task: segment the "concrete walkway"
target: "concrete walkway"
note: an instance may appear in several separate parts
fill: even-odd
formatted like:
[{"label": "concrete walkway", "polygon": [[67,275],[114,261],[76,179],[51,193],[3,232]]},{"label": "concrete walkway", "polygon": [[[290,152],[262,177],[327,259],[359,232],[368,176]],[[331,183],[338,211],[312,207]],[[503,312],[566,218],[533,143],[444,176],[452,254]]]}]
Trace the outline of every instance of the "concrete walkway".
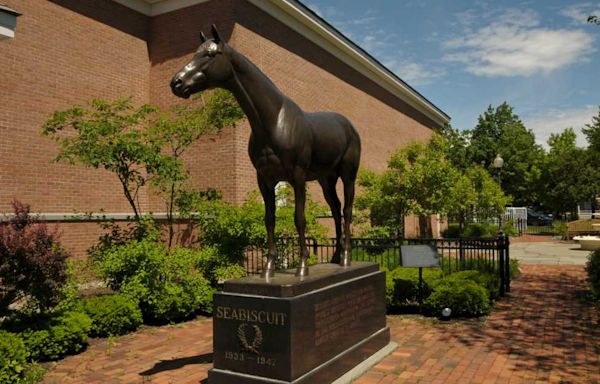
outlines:
[{"label": "concrete walkway", "polygon": [[537,264],[560,265],[585,265],[590,251],[581,250],[579,244],[572,242],[561,242],[557,241],[547,242],[516,242],[511,242],[510,249],[510,257],[517,259],[523,264]]},{"label": "concrete walkway", "polygon": [[[446,383],[600,383],[600,323],[598,312],[584,297],[588,286],[582,266],[544,265],[523,265],[523,275],[512,283],[512,291],[508,297],[499,302],[489,318],[444,322],[412,315],[390,316],[388,320],[393,340],[399,344],[399,348],[360,378],[354,384]],[[147,327],[137,333],[114,339],[95,340],[84,353],[61,360],[46,376],[44,383],[160,383],[206,383],[207,370],[212,366],[212,321],[205,317],[183,324],[159,328]]]}]

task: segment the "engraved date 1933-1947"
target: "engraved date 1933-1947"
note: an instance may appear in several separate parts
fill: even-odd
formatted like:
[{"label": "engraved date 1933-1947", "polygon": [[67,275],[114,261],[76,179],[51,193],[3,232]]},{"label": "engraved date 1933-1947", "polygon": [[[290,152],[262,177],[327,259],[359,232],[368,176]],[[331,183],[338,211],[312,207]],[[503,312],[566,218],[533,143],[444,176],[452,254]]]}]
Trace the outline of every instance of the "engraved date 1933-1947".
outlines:
[{"label": "engraved date 1933-1947", "polygon": [[230,360],[242,362],[245,361],[254,361],[258,365],[264,365],[274,367],[276,364],[276,358],[270,358],[263,356],[257,356],[241,352],[237,352],[225,351],[225,359]]}]

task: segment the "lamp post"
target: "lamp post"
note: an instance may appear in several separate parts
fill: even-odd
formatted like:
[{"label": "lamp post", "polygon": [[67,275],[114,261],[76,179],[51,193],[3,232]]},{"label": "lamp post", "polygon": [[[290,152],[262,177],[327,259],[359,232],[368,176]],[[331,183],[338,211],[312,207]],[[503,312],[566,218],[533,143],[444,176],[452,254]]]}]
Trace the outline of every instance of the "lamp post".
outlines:
[{"label": "lamp post", "polygon": [[[499,186],[501,187],[501,171],[504,164],[504,159],[499,155],[501,154],[497,154],[497,155],[493,161],[493,166],[497,171],[497,178]],[[500,213],[498,223],[499,223],[499,227],[498,234],[500,237],[503,233],[502,228],[502,213]]]}]

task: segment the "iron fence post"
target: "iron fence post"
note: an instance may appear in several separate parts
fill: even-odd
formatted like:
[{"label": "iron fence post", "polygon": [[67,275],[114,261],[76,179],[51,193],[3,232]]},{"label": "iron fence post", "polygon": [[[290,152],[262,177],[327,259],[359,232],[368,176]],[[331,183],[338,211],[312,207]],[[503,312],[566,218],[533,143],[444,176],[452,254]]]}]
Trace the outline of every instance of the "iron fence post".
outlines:
[{"label": "iron fence post", "polygon": [[504,296],[505,292],[506,281],[504,269],[505,269],[504,252],[504,235],[499,235],[497,238],[498,263],[498,268],[499,276],[501,281],[500,283],[499,292],[500,296]]},{"label": "iron fence post", "polygon": [[509,252],[510,240],[508,235],[506,235],[504,243],[505,250],[504,251],[505,257],[504,255],[505,261],[505,277],[506,275],[505,281],[506,285],[505,286],[505,292],[510,292],[510,285],[511,281],[510,270],[510,254]]}]

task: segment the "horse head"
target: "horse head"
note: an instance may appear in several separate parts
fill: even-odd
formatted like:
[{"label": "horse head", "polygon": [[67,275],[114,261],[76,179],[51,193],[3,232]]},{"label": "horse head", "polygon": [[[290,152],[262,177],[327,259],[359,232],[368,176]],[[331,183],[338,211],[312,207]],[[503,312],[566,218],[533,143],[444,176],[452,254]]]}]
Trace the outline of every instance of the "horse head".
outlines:
[{"label": "horse head", "polygon": [[171,81],[171,87],[172,91],[177,97],[188,98],[193,94],[204,90],[221,86],[232,74],[232,69],[228,46],[220,37],[214,24],[211,28],[213,37],[209,39],[201,31],[201,43],[190,62],[174,75]]}]

